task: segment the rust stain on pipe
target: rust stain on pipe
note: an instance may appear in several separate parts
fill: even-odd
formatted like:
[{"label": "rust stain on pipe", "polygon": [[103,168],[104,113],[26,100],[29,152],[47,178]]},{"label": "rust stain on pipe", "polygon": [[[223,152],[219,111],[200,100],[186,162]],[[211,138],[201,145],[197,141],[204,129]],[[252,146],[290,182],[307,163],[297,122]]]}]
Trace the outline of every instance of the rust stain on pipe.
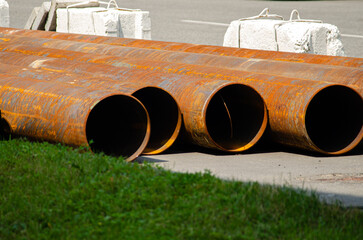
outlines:
[{"label": "rust stain on pipe", "polygon": [[[108,56],[94,55],[75,52],[38,48],[33,54],[54,56],[53,55],[73,56],[68,59],[90,62],[100,62],[109,66],[107,71],[102,71],[102,65],[94,64],[84,65],[80,63],[75,64],[74,70],[102,74],[117,80],[120,76],[124,77],[129,75],[130,71],[118,66],[126,66],[131,68],[152,70],[166,72],[170,72],[192,76],[196,76],[211,79],[220,79],[239,82],[252,86],[263,96],[268,108],[269,112],[270,125],[272,134],[277,142],[296,147],[303,148],[327,154],[341,154],[353,149],[362,138],[362,116],[358,115],[362,112],[362,97],[354,91],[344,86],[322,82],[317,82],[259,74],[237,71],[226,69],[183,64],[150,61],[135,59],[118,58]],[[322,90],[325,92],[332,92],[331,96],[325,95],[325,105],[313,104],[317,106],[314,111],[310,111],[308,119],[323,119],[327,124],[322,124],[322,126],[329,126],[330,131],[336,135],[325,138],[328,131],[307,125],[306,120],[307,110],[315,96],[319,96]],[[343,113],[346,107],[339,105],[338,111],[333,109],[334,116],[322,116],[318,113],[324,109],[331,109],[334,103],[328,103],[333,99],[337,100],[341,103],[350,104],[353,111],[348,114]],[[49,59],[40,63],[44,67],[58,69],[60,64],[55,63],[62,60]],[[347,129],[341,126],[344,120],[346,124]],[[345,130],[343,131],[331,131],[336,128]],[[350,132],[349,136],[347,139],[344,132]],[[341,91],[334,91],[335,88],[342,89]],[[335,142],[329,141],[333,138]],[[74,57],[79,54],[79,58]],[[307,121],[309,124],[313,121]],[[341,142],[340,139],[346,139]],[[30,63],[31,66],[36,64]]]},{"label": "rust stain on pipe", "polygon": [[[30,78],[47,81],[54,81],[69,84],[73,86],[84,87],[96,90],[99,89],[104,89],[119,93],[132,95],[138,99],[145,107],[149,114],[151,129],[150,137],[147,145],[143,152],[145,154],[155,154],[160,153],[166,150],[175,142],[180,130],[182,121],[180,109],[172,96],[165,91],[157,87],[149,86],[133,83],[114,81],[105,77],[102,78],[94,77],[90,74],[82,73],[82,75],[64,70],[48,71],[44,70],[30,69],[7,64],[0,63],[0,73],[4,74],[13,75],[22,78]],[[5,57],[1,61],[11,62]],[[68,63],[62,63],[64,66]]]},{"label": "rust stain on pipe", "polygon": [[[116,70],[120,73],[113,79],[118,81],[137,82],[143,85],[157,86],[167,91],[176,99],[180,106],[183,116],[185,129],[188,137],[195,143],[202,146],[232,152],[238,152],[246,150],[253,146],[261,137],[267,125],[267,110],[262,98],[253,88],[227,81],[215,80],[196,79],[191,77],[158,73],[125,68],[120,68],[102,65],[79,63],[74,62],[74,71],[86,73],[100,74],[101,77],[105,74],[109,75]],[[2,53],[1,59],[14,64],[26,63],[26,55],[20,54],[16,55],[7,53]],[[56,67],[55,71],[63,71],[62,66],[66,68],[71,68],[72,62],[59,59],[48,59],[54,61]],[[39,59],[29,65],[38,68],[46,65],[47,60]],[[232,136],[225,135],[223,130],[227,129],[233,132]],[[225,111],[224,104],[229,107],[229,115]],[[229,129],[231,120],[233,124],[233,129]],[[49,65],[43,68],[49,69],[53,68]],[[10,54],[10,58],[6,58],[6,54]],[[83,71],[86,67],[90,71]],[[223,96],[224,102],[220,101]],[[3,71],[7,71],[5,66]]]},{"label": "rust stain on pipe", "polygon": [[230,56],[246,58],[264,59],[288,62],[292,62],[318,64],[351,67],[363,67],[363,58],[344,57],[296,53],[281,52],[240,48],[223,47],[219,46],[204,45],[185,43],[170,42],[150,40],[119,38],[101,36],[77,34],[69,34],[53,32],[39,31],[21,29],[11,28],[0,28],[0,33],[41,38],[48,38],[84,42],[106,44],[110,45],[162,50],[208,54],[222,56]]},{"label": "rust stain on pipe", "polygon": [[58,83],[18,77],[0,73],[0,105],[2,121],[6,121],[12,134],[29,137],[35,139],[61,143],[73,146],[89,146],[94,151],[101,151],[108,154],[126,157],[126,161],[132,161],[143,151],[149,138],[150,130],[149,118],[146,110],[136,98],[104,90],[92,90]]},{"label": "rust stain on pipe", "polygon": [[190,64],[231,69],[236,70],[258,73],[271,74],[279,76],[292,77],[311,80],[334,82],[352,86],[352,87],[363,88],[363,68],[333,66],[327,66],[315,64],[310,64],[276,61],[261,59],[253,59],[223,56],[215,56],[207,54],[202,54],[178,52],[165,51],[149,49],[122,47],[117,47],[104,44],[85,43],[60,40],[46,39],[7,35],[1,34],[7,41],[5,44],[24,44],[62,50],[79,51],[78,52],[116,56],[146,60],[170,62],[173,63]]}]

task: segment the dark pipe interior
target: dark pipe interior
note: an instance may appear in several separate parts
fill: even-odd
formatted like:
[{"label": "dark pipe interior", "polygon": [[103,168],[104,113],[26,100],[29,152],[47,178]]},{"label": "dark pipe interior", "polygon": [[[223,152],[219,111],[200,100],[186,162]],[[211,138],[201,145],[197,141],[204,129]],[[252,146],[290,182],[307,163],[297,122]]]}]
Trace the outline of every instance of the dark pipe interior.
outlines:
[{"label": "dark pipe interior", "polygon": [[251,142],[260,130],[265,116],[264,109],[264,102],[260,95],[253,89],[247,86],[235,84],[223,88],[216,93],[211,100],[208,106],[206,114],[206,121],[208,132],[215,142],[221,147],[227,150],[234,150],[242,147]]},{"label": "dark pipe interior", "polygon": [[314,96],[307,109],[305,120],[306,128],[308,134],[310,138],[317,147],[326,152],[336,152],[344,149],[355,140],[362,128],[363,124],[363,102],[361,96],[350,88],[342,86],[332,86],[324,89]]},{"label": "dark pipe interior", "polygon": [[0,140],[8,140],[10,137],[11,131],[9,123],[3,118],[1,118],[1,110],[0,113]]},{"label": "dark pipe interior", "polygon": [[110,155],[128,157],[137,152],[145,139],[147,132],[147,126],[148,122],[147,113],[143,107],[138,101],[131,97],[123,95],[114,95],[103,100],[96,105],[92,110],[87,121],[86,128],[87,139],[93,151],[98,152],[103,152]]},{"label": "dark pipe interior", "polygon": [[178,121],[180,121],[179,108],[177,104],[170,94],[163,90],[158,88],[151,87],[147,87],[139,90],[134,93],[133,96],[143,103],[149,114],[151,128],[149,141],[144,151],[145,153],[149,153],[163,148],[172,137],[175,140],[177,134],[175,134],[177,130]]}]

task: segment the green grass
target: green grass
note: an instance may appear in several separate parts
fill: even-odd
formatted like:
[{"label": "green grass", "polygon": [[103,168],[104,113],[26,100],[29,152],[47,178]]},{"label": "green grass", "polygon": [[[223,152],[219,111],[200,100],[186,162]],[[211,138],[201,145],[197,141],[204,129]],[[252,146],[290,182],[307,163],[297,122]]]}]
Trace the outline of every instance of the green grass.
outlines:
[{"label": "green grass", "polygon": [[23,140],[0,141],[0,239],[363,239],[363,212],[356,209],[345,209],[337,205],[322,204],[315,195],[310,196],[303,192],[298,192],[287,187],[262,186],[256,183],[248,183],[220,180],[209,173],[189,174],[173,173],[147,164],[125,163],[122,159],[86,152],[81,149],[72,149],[68,147],[46,143],[33,143]]}]

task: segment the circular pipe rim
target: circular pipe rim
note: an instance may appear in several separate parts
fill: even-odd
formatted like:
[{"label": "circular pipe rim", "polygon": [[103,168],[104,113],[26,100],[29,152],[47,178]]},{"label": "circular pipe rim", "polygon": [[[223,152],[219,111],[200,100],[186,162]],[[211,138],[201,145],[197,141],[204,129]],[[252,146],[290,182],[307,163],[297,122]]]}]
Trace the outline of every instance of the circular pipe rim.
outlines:
[{"label": "circular pipe rim", "polygon": [[328,155],[340,155],[348,152],[356,147],[363,139],[363,124],[361,128],[361,129],[353,141],[345,147],[344,148],[337,151],[331,151],[333,152],[326,151],[317,146],[313,140],[312,142],[312,140],[308,133],[306,126],[306,116],[307,110],[310,105],[311,102],[317,94],[318,94],[323,90],[327,88],[337,86],[346,88],[355,92],[361,99],[363,103],[363,98],[361,94],[355,89],[346,85],[340,84],[328,83],[330,84],[326,84],[312,95],[307,103],[304,108],[304,114],[303,119],[304,131],[306,136],[311,144],[313,149],[320,153]]},{"label": "circular pipe rim", "polygon": [[144,138],[141,143],[139,147],[137,149],[132,155],[128,156],[123,156],[125,159],[125,161],[130,162],[136,159],[143,151],[147,145],[148,142],[150,137],[150,122],[149,115],[144,105],[136,98],[130,95],[119,93],[110,93],[98,99],[90,108],[85,118],[84,124],[84,128],[83,130],[85,138],[85,142],[87,143],[87,147],[93,152],[88,140],[86,132],[87,122],[89,118],[90,114],[95,107],[104,100],[105,100],[111,97],[118,96],[125,96],[130,98],[137,102],[142,108],[145,112],[147,121],[146,129]]},{"label": "circular pipe rim", "polygon": [[[218,149],[227,152],[241,152],[246,150],[250,148],[256,144],[261,138],[266,130],[268,123],[268,113],[267,106],[263,98],[257,90],[253,87],[247,84],[242,84],[244,83],[226,81],[226,83],[222,84],[217,88],[215,88],[208,98],[203,107],[203,118],[204,124],[206,127],[206,131],[208,135],[209,138]],[[252,90],[258,95],[261,100],[263,104],[263,117],[260,128],[256,134],[248,143],[243,146],[239,147],[235,149],[227,149],[222,146],[215,141],[211,136],[208,130],[207,126],[206,117],[207,111],[209,104],[212,99],[218,92],[224,88],[233,85],[238,85],[250,88]]]},{"label": "circular pipe rim", "polygon": [[[181,111],[179,105],[173,96],[169,93],[163,89],[157,86],[145,86],[139,89],[138,89],[131,94],[133,94],[138,91],[144,89],[148,88],[152,88],[160,90],[167,94],[174,102],[177,107],[177,122],[174,130],[172,134],[169,138],[166,143],[163,144],[160,148],[149,151],[143,151],[143,154],[148,155],[153,155],[158,154],[166,150],[170,147],[172,146],[172,145],[176,140],[180,132],[182,124],[182,116]],[[150,128],[152,131],[152,127],[150,124]]]}]

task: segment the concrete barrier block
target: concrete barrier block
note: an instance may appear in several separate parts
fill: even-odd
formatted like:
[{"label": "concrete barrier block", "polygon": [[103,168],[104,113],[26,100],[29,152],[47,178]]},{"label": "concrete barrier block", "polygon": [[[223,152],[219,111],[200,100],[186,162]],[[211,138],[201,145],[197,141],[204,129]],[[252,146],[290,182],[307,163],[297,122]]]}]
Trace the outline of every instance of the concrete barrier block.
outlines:
[{"label": "concrete barrier block", "polygon": [[282,51],[302,53],[308,53],[326,55],[341,56],[345,56],[343,45],[340,39],[340,33],[337,27],[333,25],[324,23],[293,22],[283,25],[277,29],[277,33],[279,46],[279,50]]},{"label": "concrete barrier block", "polygon": [[[79,3],[85,2],[85,0],[52,0],[50,9],[47,21],[45,25],[45,30],[48,31],[55,31],[56,29],[57,13],[57,9],[60,8],[65,8],[68,6],[73,5]],[[99,7],[100,5],[98,1],[94,0],[90,0],[89,3],[86,3],[81,6],[83,7]]]},{"label": "concrete barrier block", "polygon": [[47,19],[51,4],[50,2],[43,2],[33,23],[31,29],[34,30],[44,30],[45,28],[45,24]]},{"label": "concrete barrier block", "polygon": [[67,13],[67,9],[61,8],[57,9],[57,32],[66,32],[73,33],[92,34],[106,36],[147,39],[151,39],[151,22],[148,11],[126,11],[118,9],[111,9],[99,8],[93,7],[95,8],[69,8]]},{"label": "concrete barrier block", "polygon": [[151,39],[151,22],[148,11],[126,11],[115,9],[108,9],[110,10],[99,12],[93,12],[96,29],[96,35],[115,36],[129,38],[147,39]]},{"label": "concrete barrier block", "polygon": [[6,0],[0,0],[0,27],[9,27],[10,18],[9,17],[9,6]]},{"label": "concrete barrier block", "polygon": [[121,29],[120,37],[131,38],[142,39],[146,39],[151,40],[151,20],[148,11],[119,11],[119,21]]},{"label": "concrete barrier block", "polygon": [[95,34],[98,35],[104,36],[121,37],[121,33],[119,23],[119,15],[118,11],[109,10],[105,10],[105,11],[94,12],[93,15],[95,26]]},{"label": "concrete barrier block", "polygon": [[135,38],[151,40],[151,19],[148,11],[144,11],[140,13],[138,19],[137,17],[137,22],[136,26],[140,27],[139,28],[137,32],[139,35],[136,34]]},{"label": "concrete barrier block", "polygon": [[239,29],[240,21],[238,20],[234,21],[232,21],[227,29],[225,34],[224,37],[223,46],[230,47],[239,47]]},{"label": "concrete barrier block", "polygon": [[225,34],[223,46],[247,48],[254,49],[283,51],[287,52],[306,53],[340,56],[345,56],[344,52],[343,45],[340,39],[340,34],[338,28],[331,24],[315,22],[299,22],[278,20],[266,19],[258,19],[260,20],[234,21],[231,23]]},{"label": "concrete barrier block", "polygon": [[58,32],[86,34],[95,35],[95,24],[98,24],[93,21],[93,13],[97,11],[105,11],[106,9],[102,7],[93,7],[89,8],[68,8],[68,12],[66,8],[58,8],[57,11],[56,31]]},{"label": "concrete barrier block", "polygon": [[255,20],[241,21],[237,20],[232,22],[227,30],[224,38],[224,42],[223,46],[234,47],[249,48],[251,49],[276,50],[276,45],[274,29],[275,24],[278,24],[284,22],[283,20],[276,20],[263,19],[259,20]]},{"label": "concrete barrier block", "polygon": [[32,26],[39,12],[40,8],[41,7],[36,7],[34,8],[33,8],[32,12],[27,21],[24,27],[24,29],[31,29]]}]

